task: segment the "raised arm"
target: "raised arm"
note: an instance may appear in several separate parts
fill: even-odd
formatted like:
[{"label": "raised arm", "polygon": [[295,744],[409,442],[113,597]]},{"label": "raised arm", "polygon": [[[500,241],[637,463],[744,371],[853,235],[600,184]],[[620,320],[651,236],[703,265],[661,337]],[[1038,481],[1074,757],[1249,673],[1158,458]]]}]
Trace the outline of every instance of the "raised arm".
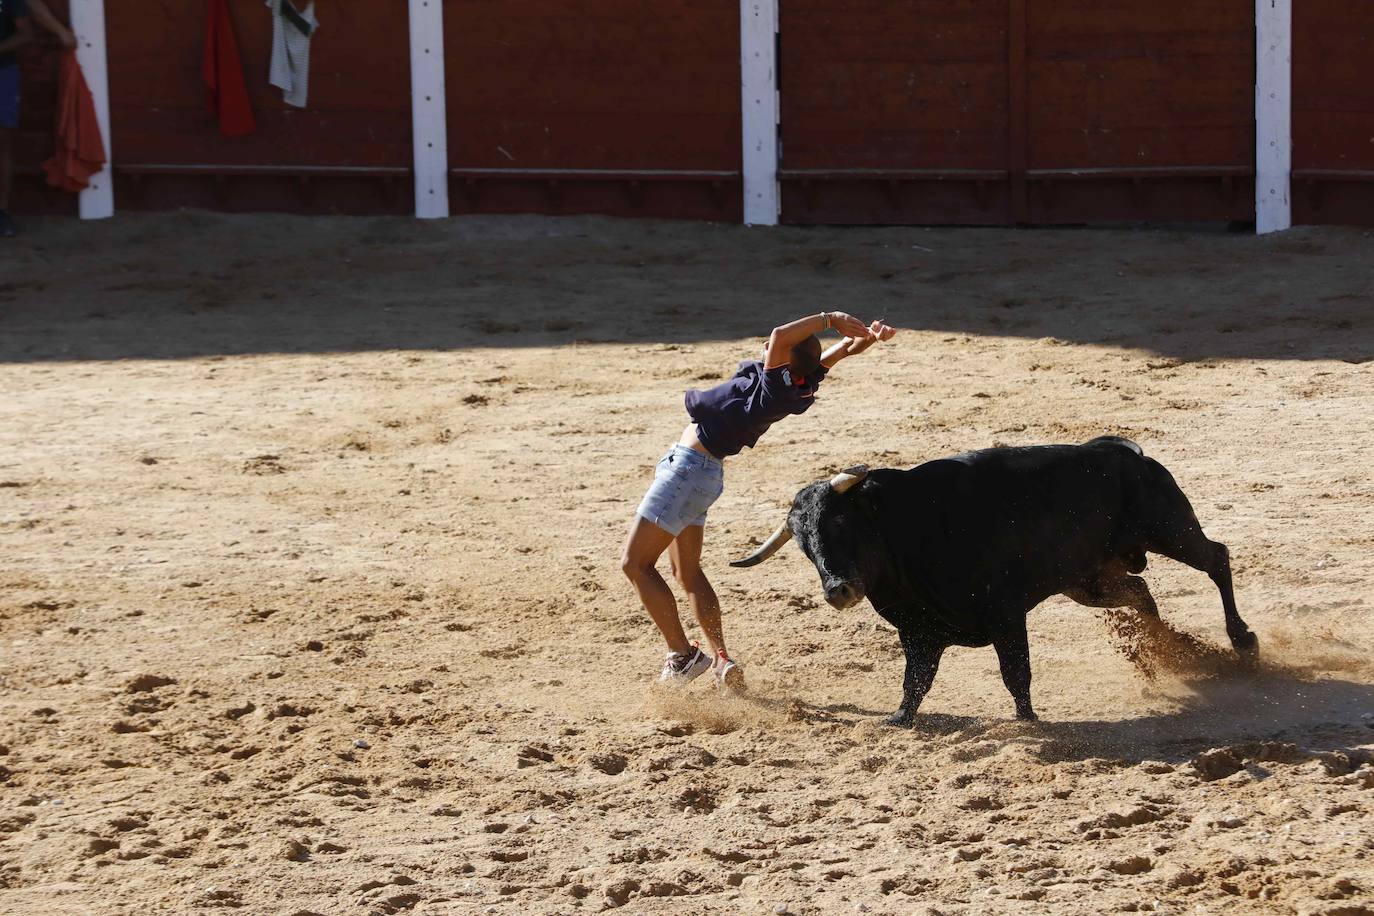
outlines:
[{"label": "raised arm", "polygon": [[28,5],[33,17],[38,23],[57,37],[65,49],[70,50],[76,48],[76,39],[74,35],[47,7],[44,0],[29,0]]},{"label": "raised arm", "polygon": [[803,340],[832,328],[851,338],[862,338],[868,336],[869,330],[863,323],[853,316],[843,312],[823,312],[802,318],[773,329],[767,347],[766,367],[770,368],[787,364],[791,360],[792,349]]},{"label": "raised arm", "polygon": [[880,320],[876,320],[868,327],[866,336],[859,338],[846,336],[844,339],[828,348],[822,355],[821,363],[828,369],[832,369],[842,359],[862,353],[876,342],[889,340],[896,334],[896,329],[886,325]]}]

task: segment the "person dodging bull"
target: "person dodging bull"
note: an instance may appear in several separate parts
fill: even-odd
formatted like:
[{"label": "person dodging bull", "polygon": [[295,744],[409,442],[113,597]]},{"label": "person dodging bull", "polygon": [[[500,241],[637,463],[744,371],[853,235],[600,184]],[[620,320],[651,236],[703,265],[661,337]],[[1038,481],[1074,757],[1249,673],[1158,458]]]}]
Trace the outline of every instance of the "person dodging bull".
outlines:
[{"label": "person dodging bull", "polygon": [[[621,566],[667,644],[667,657],[658,681],[675,687],[687,684],[714,667],[716,686],[730,691],[743,688],[743,671],[727,654],[718,599],[700,564],[707,511],[724,490],[724,460],[752,447],[773,424],[788,416],[802,414],[812,406],[819,385],[839,361],[864,352],[876,342],[890,340],[896,330],[879,320],[867,324],[845,312],[822,312],[773,328],[761,360],[744,360],[729,380],[708,390],[688,390],[683,398],[691,421],[656,466],[654,480],[640,503],[623,548]],[[673,574],[684,590],[710,650],[710,655],[684,633],[673,593],[655,566],[664,551],[668,551]],[[823,352],[818,334],[834,329],[844,338]]]}]

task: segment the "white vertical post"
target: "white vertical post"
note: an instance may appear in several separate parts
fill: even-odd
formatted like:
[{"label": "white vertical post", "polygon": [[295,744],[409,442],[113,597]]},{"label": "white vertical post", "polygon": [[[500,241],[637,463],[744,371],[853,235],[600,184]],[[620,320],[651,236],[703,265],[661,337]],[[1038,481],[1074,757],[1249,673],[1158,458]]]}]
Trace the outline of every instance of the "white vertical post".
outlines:
[{"label": "white vertical post", "polygon": [[415,212],[418,219],[449,217],[447,131],[442,0],[409,0],[409,14],[415,201]]},{"label": "white vertical post", "polygon": [[1255,106],[1256,116],[1256,231],[1261,234],[1284,230],[1291,226],[1292,108],[1292,0],[1256,0],[1256,38],[1257,66]]},{"label": "white vertical post", "polygon": [[776,61],[776,37],[778,29],[778,0],[740,0],[741,26],[741,61],[744,221],[746,225],[776,225],[779,219],[780,205],[777,175],[779,153],[778,138],[779,94]]},{"label": "white vertical post", "polygon": [[91,177],[88,186],[79,193],[78,205],[80,219],[98,219],[111,217],[114,212],[113,186],[111,164],[113,158],[110,122],[104,0],[71,0],[70,8],[71,28],[77,39],[77,58],[93,99],[97,120],[104,144],[107,160],[103,169]]}]

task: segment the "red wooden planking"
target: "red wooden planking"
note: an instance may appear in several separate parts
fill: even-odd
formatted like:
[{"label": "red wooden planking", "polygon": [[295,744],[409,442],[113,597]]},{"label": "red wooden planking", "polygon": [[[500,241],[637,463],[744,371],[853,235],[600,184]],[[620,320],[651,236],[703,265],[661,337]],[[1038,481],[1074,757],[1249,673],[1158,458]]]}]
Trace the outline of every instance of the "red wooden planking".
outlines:
[{"label": "red wooden planking", "polygon": [[[1296,174],[1291,191],[1295,224],[1349,224],[1374,225],[1374,168],[1374,4],[1344,0],[1304,0],[1294,6],[1293,67],[1293,163]],[[1316,178],[1303,173],[1315,170],[1346,174]]]},{"label": "red wooden planking", "polygon": [[1148,166],[1250,165],[1254,164],[1254,25],[1252,0],[1223,0],[1207,4],[1168,0],[1062,0],[1030,3],[1031,125],[1028,154],[1031,168],[1098,168]]},{"label": "red wooden planking", "polygon": [[[398,155],[397,143],[410,140],[411,121],[409,110],[370,114],[366,117],[310,111],[263,110],[256,113],[258,133],[244,137],[222,138],[204,110],[170,109],[151,110],[143,106],[112,106],[111,119],[117,123],[116,164],[188,164],[338,166],[411,166],[405,154]],[[265,138],[278,138],[282,141],[265,145]]]},{"label": "red wooden planking", "polygon": [[1348,0],[1306,0],[1294,7],[1293,85],[1294,169],[1374,170],[1374,3],[1353,3]]},{"label": "red wooden planking", "polygon": [[742,219],[742,188],[739,180],[721,181],[717,187],[707,182],[646,181],[633,188],[628,182],[587,179],[564,179],[551,186],[548,181],[508,178],[492,178],[474,182],[455,177],[450,183],[450,207],[454,214],[483,213],[598,214],[622,217],[692,219],[739,223]]},{"label": "red wooden planking", "polygon": [[858,132],[841,125],[827,126],[790,127],[785,136],[785,145],[803,148],[808,154],[786,154],[788,168],[814,169],[837,168],[897,169],[908,168],[953,168],[1000,169],[1005,167],[1005,130],[1000,125],[979,130],[870,129]]},{"label": "red wooden planking", "polygon": [[1294,112],[1294,169],[1309,169],[1374,171],[1374,111],[1328,111],[1306,109]]},{"label": "red wooden planking", "polygon": [[1140,182],[1107,177],[1102,179],[1029,183],[1030,219],[1040,225],[1127,221],[1189,222],[1196,221],[1245,221],[1254,219],[1254,179],[1247,177],[1227,181],[1217,178],[1164,177]]},{"label": "red wooden planking", "polygon": [[[317,3],[321,26],[311,46],[309,110],[352,112],[379,110],[409,110],[408,10],[404,0],[348,4]],[[180,0],[175,5],[156,0],[121,0],[119,14],[111,13],[107,21],[112,101],[159,107],[199,108],[205,105],[205,90],[200,76],[207,5],[206,0]],[[271,47],[271,15],[261,0],[231,0],[231,13],[252,104],[256,111],[291,108],[267,81]]]},{"label": "red wooden planking", "polygon": [[[107,17],[112,129],[116,163],[410,166],[411,162],[408,14],[405,0],[317,5],[321,26],[312,44],[309,106],[303,110],[290,107],[267,81],[272,18],[261,0],[231,0],[231,13],[259,131],[244,138],[222,138],[206,106],[206,92],[200,76],[207,4],[204,0],[182,0],[175,5],[157,0],[124,0]],[[173,205],[181,194],[189,202],[231,209],[266,205],[279,183],[238,179],[216,190],[209,179],[151,177],[143,180],[139,206]],[[340,207],[312,202],[303,205],[284,192],[276,209],[330,212]],[[372,196],[363,194],[364,212],[392,212],[393,204],[372,206]],[[121,180],[116,192],[128,193],[133,186]]]},{"label": "red wooden planking", "polygon": [[1291,192],[1294,223],[1304,225],[1374,225],[1374,181],[1365,180],[1359,181],[1328,180],[1314,181],[1295,178]]},{"label": "red wooden planking", "polygon": [[991,183],[975,195],[969,184],[917,182],[895,186],[870,180],[784,181],[784,217],[790,221],[838,219],[848,222],[965,221],[1243,218],[1254,210],[1239,179],[1155,176],[1139,182],[1108,176],[1070,183],[1021,180],[1027,169],[1181,167],[1253,168],[1254,21],[1252,0],[1223,0],[1203,6],[1174,0],[925,0],[896,4],[883,0],[782,0],[782,127],[786,169],[1003,168],[1011,175],[1007,183]]},{"label": "red wooden planking", "polygon": [[1310,8],[1303,7],[1301,13],[1295,11],[1294,57],[1293,87],[1296,106],[1301,110],[1347,111],[1368,113],[1374,111],[1374,4],[1363,8],[1342,9],[1340,14],[1326,19],[1316,18]]},{"label": "red wooden planking", "polygon": [[1187,67],[1186,79],[1180,77],[1180,67],[1169,61],[1138,59],[1117,61],[1110,69],[1071,60],[1035,64],[1032,86],[1037,128],[1079,130],[1098,133],[1106,130],[1194,125],[1222,126],[1240,130],[1253,123],[1253,85],[1246,85],[1229,64],[1212,60],[1198,60]]},{"label": "red wooden planking", "polygon": [[119,210],[158,210],[185,207],[233,212],[280,212],[304,214],[405,214],[413,212],[414,202],[413,184],[408,177],[388,182],[357,178],[334,178],[303,183],[292,177],[231,177],[222,181],[190,176],[151,176],[140,179],[115,172],[115,192]]},{"label": "red wooden planking", "polygon": [[[781,0],[781,131],[785,169],[863,169],[1004,170],[1008,161],[1007,132],[1008,117],[1007,0],[921,0],[899,4],[878,0]],[[829,180],[788,179],[783,182],[783,220],[789,222],[986,224],[1006,222],[1009,203],[1006,182]]]},{"label": "red wooden planking", "polygon": [[922,0],[901,4],[863,0],[783,0],[781,7],[781,127],[784,168],[1001,168],[1005,166],[1006,79],[1006,4],[966,0]]},{"label": "red wooden planking", "polygon": [[[445,7],[446,80],[450,164],[458,168],[708,169],[734,171],[740,169],[739,12],[735,0],[662,0],[652,5],[620,0],[447,0]],[[512,207],[524,199],[503,191]]]},{"label": "red wooden planking", "polygon": [[1242,83],[1215,62],[1199,61],[1189,69],[1187,81],[1165,63],[1146,60],[1126,60],[1106,72],[1074,62],[1037,65],[1031,86],[1033,129],[1030,142],[1030,161],[1033,168],[1223,165],[1254,164],[1253,87]]},{"label": "red wooden planking", "polygon": [[1112,55],[1125,50],[1144,54],[1174,36],[1196,34],[1213,36],[1209,40],[1227,40],[1254,27],[1254,8],[1252,0],[1210,0],[1206,3],[1177,0],[1030,0],[1032,55],[1041,56],[1050,49],[1043,42],[1052,41],[1055,52],[1071,49],[1098,55]]},{"label": "red wooden planking", "polygon": [[971,119],[967,113],[999,120],[1006,110],[1005,61],[933,61],[827,61],[810,63],[804,72],[792,73],[785,79],[784,92],[798,97],[791,103],[784,103],[789,120],[806,124],[813,119],[830,125],[836,122],[894,128],[933,127],[943,124],[967,124]]},{"label": "red wooden planking", "polygon": [[885,181],[844,180],[812,182],[809,186],[799,181],[784,182],[782,193],[784,222],[806,224],[825,223],[863,225],[935,224],[952,225],[984,225],[1005,223],[1010,206],[1007,181],[988,182],[981,188],[974,182],[952,181],[922,181],[900,182],[895,186]]},{"label": "red wooden planking", "polygon": [[1013,222],[1024,223],[1029,220],[1029,207],[1025,175],[1028,165],[1028,158],[1030,103],[1028,62],[1029,0],[1010,0],[1008,15],[1008,110],[1009,124],[1007,133],[1008,167],[1010,174],[1010,215]]},{"label": "red wooden planking", "polygon": [[922,0],[916,3],[839,3],[810,0],[781,0],[781,28],[787,34],[784,52],[799,61],[823,60],[956,61],[1005,59],[1006,3],[966,3],[953,0]]}]

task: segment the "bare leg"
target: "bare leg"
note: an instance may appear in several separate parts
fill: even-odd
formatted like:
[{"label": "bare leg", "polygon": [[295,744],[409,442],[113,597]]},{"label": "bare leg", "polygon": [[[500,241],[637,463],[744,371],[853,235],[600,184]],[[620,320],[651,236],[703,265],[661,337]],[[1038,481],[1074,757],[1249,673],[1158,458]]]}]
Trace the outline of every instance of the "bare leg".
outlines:
[{"label": "bare leg", "polygon": [[13,130],[0,128],[0,211],[7,210],[8,208],[11,191],[13,171]]},{"label": "bare leg", "polygon": [[694,614],[710,646],[713,656],[725,650],[719,601],[711,584],[699,566],[705,526],[693,526],[685,527],[669,548],[669,556],[674,576],[686,592]]},{"label": "bare leg", "polygon": [[673,541],[672,535],[637,514],[622,552],[621,568],[634,586],[644,606],[664,637],[670,651],[686,654],[692,650],[682,628],[674,596],[666,583],[655,567],[657,560]]},{"label": "bare leg", "polygon": [[913,724],[917,709],[932,685],[945,646],[905,631],[898,631],[906,657],[903,685],[903,698],[898,711],[886,719],[886,724],[898,727],[908,727]]},{"label": "bare leg", "polygon": [[1031,674],[1027,633],[1023,616],[1018,627],[1014,621],[1008,624],[1009,632],[994,643],[1004,684],[1013,696],[1017,718],[1034,721],[1037,717],[1032,707],[1030,694]]}]

